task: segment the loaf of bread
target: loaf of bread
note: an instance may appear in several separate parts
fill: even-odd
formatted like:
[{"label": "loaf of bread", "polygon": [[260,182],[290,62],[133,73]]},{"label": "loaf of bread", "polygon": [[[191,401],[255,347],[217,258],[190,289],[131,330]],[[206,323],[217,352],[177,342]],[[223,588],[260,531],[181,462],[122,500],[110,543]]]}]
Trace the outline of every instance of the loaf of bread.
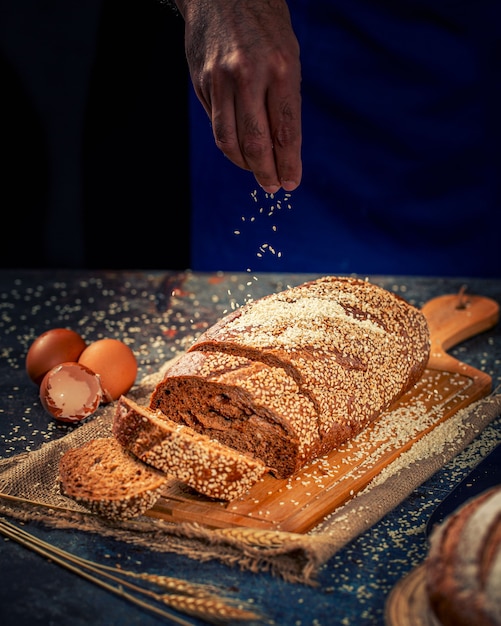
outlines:
[{"label": "loaf of bread", "polygon": [[426,593],[434,615],[442,626],[501,626],[501,484],[469,500],[434,529],[431,536],[429,552],[425,564]]},{"label": "loaf of bread", "polygon": [[116,408],[113,424],[113,433],[117,441],[132,454],[146,463],[187,484],[197,491],[211,498],[231,500],[241,496],[267,471],[266,466],[260,461],[238,452],[215,441],[211,441],[207,436],[197,433],[189,427],[171,421],[159,411],[154,412],[125,397],[121,397]]},{"label": "loaf of bread", "polygon": [[152,394],[147,408],[125,397],[119,398],[113,423],[113,436],[67,452],[60,462],[60,476],[63,492],[99,514],[112,518],[133,517],[152,507],[169,478],[176,478],[208,497],[226,500],[242,497],[268,470],[281,479],[290,476],[312,460],[332,450],[364,429],[419,379],[429,358],[430,340],[425,315],[398,296],[367,281],[352,278],[324,277],[249,303],[226,316],[205,332],[182,357],[173,362]]},{"label": "loaf of bread", "polygon": [[430,345],[429,331],[425,317],[419,310],[391,292],[364,280],[328,276],[253,301],[227,315],[202,335],[180,359],[173,363],[151,396],[150,407],[154,412],[159,410],[173,422],[186,425],[195,431],[262,462],[277,478],[289,477],[310,461],[334,449],[354,436],[374,420],[420,378],[428,361]]},{"label": "loaf of bread", "polygon": [[59,464],[59,479],[62,493],[84,506],[92,512],[110,519],[126,519],[140,515],[153,506],[160,496],[168,480],[166,475],[141,461],[126,451],[114,437],[105,437],[91,440],[79,447],[68,450],[61,458]]}]

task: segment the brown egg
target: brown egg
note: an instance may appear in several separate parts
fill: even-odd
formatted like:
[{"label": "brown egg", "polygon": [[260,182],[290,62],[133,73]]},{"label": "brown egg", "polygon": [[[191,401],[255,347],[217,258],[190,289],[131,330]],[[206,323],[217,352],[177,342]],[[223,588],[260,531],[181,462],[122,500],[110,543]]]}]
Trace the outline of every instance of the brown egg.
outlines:
[{"label": "brown egg", "polygon": [[91,343],[81,354],[78,360],[80,364],[84,365],[100,376],[103,393],[103,402],[110,402],[117,399],[123,394],[127,393],[134,383],[137,375],[138,366],[134,353],[127,345],[116,339],[106,338]]},{"label": "brown egg", "polygon": [[64,362],[76,362],[86,346],[84,339],[75,331],[65,328],[55,328],[45,332],[34,340],[29,349],[26,356],[25,366],[29,377],[35,384],[39,385],[47,372],[55,366]]},{"label": "brown egg", "polygon": [[95,412],[101,403],[103,395],[99,376],[85,366],[75,362],[65,362],[54,367],[45,375],[40,385],[40,400],[45,410],[58,421],[65,422],[78,422],[84,420]]}]

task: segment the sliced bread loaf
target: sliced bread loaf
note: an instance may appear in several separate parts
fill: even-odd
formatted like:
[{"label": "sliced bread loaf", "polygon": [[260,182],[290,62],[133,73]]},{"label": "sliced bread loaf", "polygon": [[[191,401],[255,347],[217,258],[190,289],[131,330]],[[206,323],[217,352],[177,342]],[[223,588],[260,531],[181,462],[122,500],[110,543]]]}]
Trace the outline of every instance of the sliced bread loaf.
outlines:
[{"label": "sliced bread loaf", "polygon": [[168,479],[166,475],[152,467],[145,464],[125,450],[114,437],[92,439],[78,448],[68,450],[62,457],[59,464],[59,476],[62,493],[88,508],[91,512],[110,519],[126,519],[140,515],[153,506],[159,497]]},{"label": "sliced bread loaf", "polygon": [[117,405],[113,425],[113,433],[119,443],[131,453],[146,463],[187,484],[197,491],[211,498],[226,500],[232,500],[241,496],[264,475],[267,470],[266,465],[260,461],[219,443],[202,434],[197,433],[189,427],[171,421],[159,411],[153,411],[125,397],[121,397]]},{"label": "sliced bread loaf", "polygon": [[429,328],[423,313],[400,297],[370,282],[354,278],[327,276],[251,302],[224,317],[199,337],[189,350],[171,365],[151,396],[150,408],[160,410],[174,422],[187,425],[199,433],[261,460],[278,479],[291,476],[308,462],[335,449],[353,437],[374,420],[420,378],[428,361],[430,346]]}]

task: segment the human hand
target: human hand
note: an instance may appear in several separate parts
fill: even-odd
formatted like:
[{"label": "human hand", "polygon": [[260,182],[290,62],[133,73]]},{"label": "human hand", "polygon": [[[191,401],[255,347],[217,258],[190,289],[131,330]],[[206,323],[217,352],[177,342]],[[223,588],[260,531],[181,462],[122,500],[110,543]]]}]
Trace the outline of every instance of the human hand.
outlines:
[{"label": "human hand", "polygon": [[259,185],[268,193],[275,193],[281,188],[290,192],[300,184],[302,172],[301,157],[301,73],[298,42],[292,28],[288,7],[285,0],[175,0],[185,22],[185,49],[192,82],[196,93],[211,120],[215,143],[228,158],[239,167],[252,171]]}]

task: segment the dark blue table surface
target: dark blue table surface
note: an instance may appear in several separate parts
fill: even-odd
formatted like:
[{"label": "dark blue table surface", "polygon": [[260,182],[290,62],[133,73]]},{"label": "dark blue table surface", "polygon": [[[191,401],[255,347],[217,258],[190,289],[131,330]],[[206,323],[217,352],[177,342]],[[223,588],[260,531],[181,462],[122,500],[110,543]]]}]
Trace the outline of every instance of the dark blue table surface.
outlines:
[{"label": "dark blue table surface", "polygon": [[[209,274],[185,272],[29,271],[0,271],[0,457],[8,457],[26,450],[34,450],[44,442],[66,435],[69,427],[56,424],[41,408],[36,389],[23,370],[26,351],[35,337],[48,329],[61,326],[75,328],[89,341],[104,337],[115,337],[129,341],[139,361],[138,379],[156,369],[230,309],[243,303],[250,295],[254,298],[299,282],[314,275],[242,274]],[[50,529],[30,522],[26,529],[58,546],[86,558],[200,582],[217,583],[242,600],[252,599],[255,607],[264,614],[263,623],[297,626],[384,624],[384,604],[393,586],[427,556],[426,523],[433,510],[484,454],[482,437],[501,439],[501,420],[497,420],[471,445],[365,533],[348,544],[320,569],[317,587],[288,583],[267,573],[251,573],[213,561],[203,563],[175,554],[158,554],[85,533]],[[9,540],[0,538],[0,623],[4,626],[64,624],[131,625],[151,626],[169,622],[131,604]],[[468,292],[487,296],[501,302],[501,280],[481,279],[371,276],[370,280],[397,292],[418,306],[433,297],[447,293],[456,293],[465,285]],[[450,350],[453,355],[492,376],[494,388],[501,383],[501,330],[500,325]],[[205,624],[203,620],[187,619],[194,624]]]}]

